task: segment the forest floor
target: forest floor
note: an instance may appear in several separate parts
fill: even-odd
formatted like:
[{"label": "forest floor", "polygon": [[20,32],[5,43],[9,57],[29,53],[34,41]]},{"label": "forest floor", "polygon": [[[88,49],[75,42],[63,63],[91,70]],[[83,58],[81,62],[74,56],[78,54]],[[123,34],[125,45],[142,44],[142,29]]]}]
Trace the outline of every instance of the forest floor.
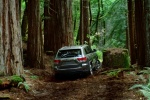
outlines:
[{"label": "forest floor", "polygon": [[25,75],[26,83],[30,86],[30,90],[26,93],[25,90],[17,88],[13,88],[0,91],[0,97],[9,97],[9,99],[7,100],[147,100],[136,90],[129,90],[129,88],[135,84],[141,83],[139,76],[138,75],[137,76],[135,71],[132,71],[124,72],[124,76],[115,78],[106,74],[101,74],[103,70],[103,67],[92,76],[82,77],[78,75],[68,77],[68,76],[60,78],[61,79],[56,79],[53,77],[53,73],[51,69],[52,63],[51,61],[50,63],[50,59],[53,61],[53,57],[49,58],[48,56],[45,56],[45,64],[46,68],[45,70],[37,69],[31,69],[25,68]]}]

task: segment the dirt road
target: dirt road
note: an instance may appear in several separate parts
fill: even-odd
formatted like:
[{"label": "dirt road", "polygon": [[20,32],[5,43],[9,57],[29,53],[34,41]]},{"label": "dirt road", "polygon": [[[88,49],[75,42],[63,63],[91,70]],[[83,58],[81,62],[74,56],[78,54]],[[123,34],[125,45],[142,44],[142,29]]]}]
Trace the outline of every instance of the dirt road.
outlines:
[{"label": "dirt road", "polygon": [[142,95],[137,92],[137,90],[129,90],[129,88],[135,84],[137,84],[140,82],[137,75],[136,75],[134,71],[132,72],[124,72],[124,73],[123,77],[114,78],[114,77],[109,76],[106,74],[102,75],[100,70],[97,72],[95,72],[94,76],[81,77],[80,75],[72,76],[68,75],[67,77],[63,77],[59,79],[55,79],[52,74],[51,67],[53,60],[49,60],[54,58],[48,58],[50,57],[46,56],[44,61],[46,68],[45,70],[37,69],[31,69],[25,68],[25,74],[26,84],[31,87],[30,88],[29,92],[25,92],[25,89],[13,88],[0,91],[0,97],[9,97],[9,99],[4,99],[7,100],[146,100]]},{"label": "dirt road", "polygon": [[[101,75],[100,72],[95,74],[94,76],[83,77],[79,76],[73,77],[75,76],[65,77],[64,77],[60,79],[54,79],[51,74],[50,74],[47,72],[46,71],[33,69],[32,71],[26,71],[26,81],[29,86],[30,86],[30,90],[27,94],[24,90],[16,88],[12,88],[9,92],[9,90],[0,91],[0,93],[2,93],[9,96],[11,99],[9,100],[145,100],[143,96],[136,92],[132,90],[129,90],[129,89],[132,85],[137,83],[136,78],[134,75],[127,73],[125,73],[124,77],[117,78],[113,78],[107,75]],[[39,77],[35,79],[30,77],[34,75],[38,76]]]}]

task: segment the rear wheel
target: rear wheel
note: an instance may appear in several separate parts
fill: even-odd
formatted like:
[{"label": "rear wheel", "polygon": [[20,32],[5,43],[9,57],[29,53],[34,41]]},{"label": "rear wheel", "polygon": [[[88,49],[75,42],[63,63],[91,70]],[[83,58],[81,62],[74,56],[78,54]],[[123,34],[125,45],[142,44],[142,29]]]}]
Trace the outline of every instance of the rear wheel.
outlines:
[{"label": "rear wheel", "polygon": [[89,70],[89,74],[92,75],[93,75],[93,71],[91,63],[90,65],[89,68],[90,66]]},{"label": "rear wheel", "polygon": [[96,63],[96,67],[93,69],[96,71],[100,68],[101,64],[99,60],[97,60]]},{"label": "rear wheel", "polygon": [[54,79],[59,79],[60,78],[60,74],[56,73],[55,73],[54,77],[56,78]]}]

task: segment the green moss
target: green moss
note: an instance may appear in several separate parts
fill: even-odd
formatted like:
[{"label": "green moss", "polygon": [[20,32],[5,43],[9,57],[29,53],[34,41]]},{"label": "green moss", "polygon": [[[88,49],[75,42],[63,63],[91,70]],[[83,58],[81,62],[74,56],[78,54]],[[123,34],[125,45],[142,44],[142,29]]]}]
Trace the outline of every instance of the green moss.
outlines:
[{"label": "green moss", "polygon": [[24,80],[24,79],[17,75],[13,75],[11,78],[11,82],[16,82],[17,83],[25,81]]},{"label": "green moss", "polygon": [[0,80],[0,86],[2,84],[2,80]]},{"label": "green moss", "polygon": [[104,61],[104,65],[108,67],[109,66],[116,68],[130,68],[130,57],[127,49],[119,49],[115,48],[117,49],[112,49],[104,50],[103,53]]},{"label": "green moss", "polygon": [[126,68],[130,68],[130,57],[128,53],[129,52],[123,52],[124,54],[123,53],[124,59],[123,67]]}]

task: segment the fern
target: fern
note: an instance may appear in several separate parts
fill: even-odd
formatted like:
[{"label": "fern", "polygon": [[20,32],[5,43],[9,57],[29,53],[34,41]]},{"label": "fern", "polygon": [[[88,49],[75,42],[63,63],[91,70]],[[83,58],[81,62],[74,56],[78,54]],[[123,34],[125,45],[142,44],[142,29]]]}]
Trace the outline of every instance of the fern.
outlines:
[{"label": "fern", "polygon": [[[147,84],[136,84],[131,87],[130,90],[133,89],[139,89],[140,92],[149,100],[150,100],[150,76]],[[145,70],[144,72],[146,73],[149,72]]]},{"label": "fern", "polygon": [[18,88],[20,85],[23,85],[26,92],[28,92],[30,88],[28,84],[25,82],[19,82],[18,84]]},{"label": "fern", "polygon": [[130,89],[134,89],[138,88],[141,93],[149,100],[150,100],[150,87],[148,85],[136,84],[134,85],[129,89],[132,90]]},{"label": "fern", "polygon": [[141,88],[140,92],[149,100],[150,100],[150,91],[142,90]]}]

